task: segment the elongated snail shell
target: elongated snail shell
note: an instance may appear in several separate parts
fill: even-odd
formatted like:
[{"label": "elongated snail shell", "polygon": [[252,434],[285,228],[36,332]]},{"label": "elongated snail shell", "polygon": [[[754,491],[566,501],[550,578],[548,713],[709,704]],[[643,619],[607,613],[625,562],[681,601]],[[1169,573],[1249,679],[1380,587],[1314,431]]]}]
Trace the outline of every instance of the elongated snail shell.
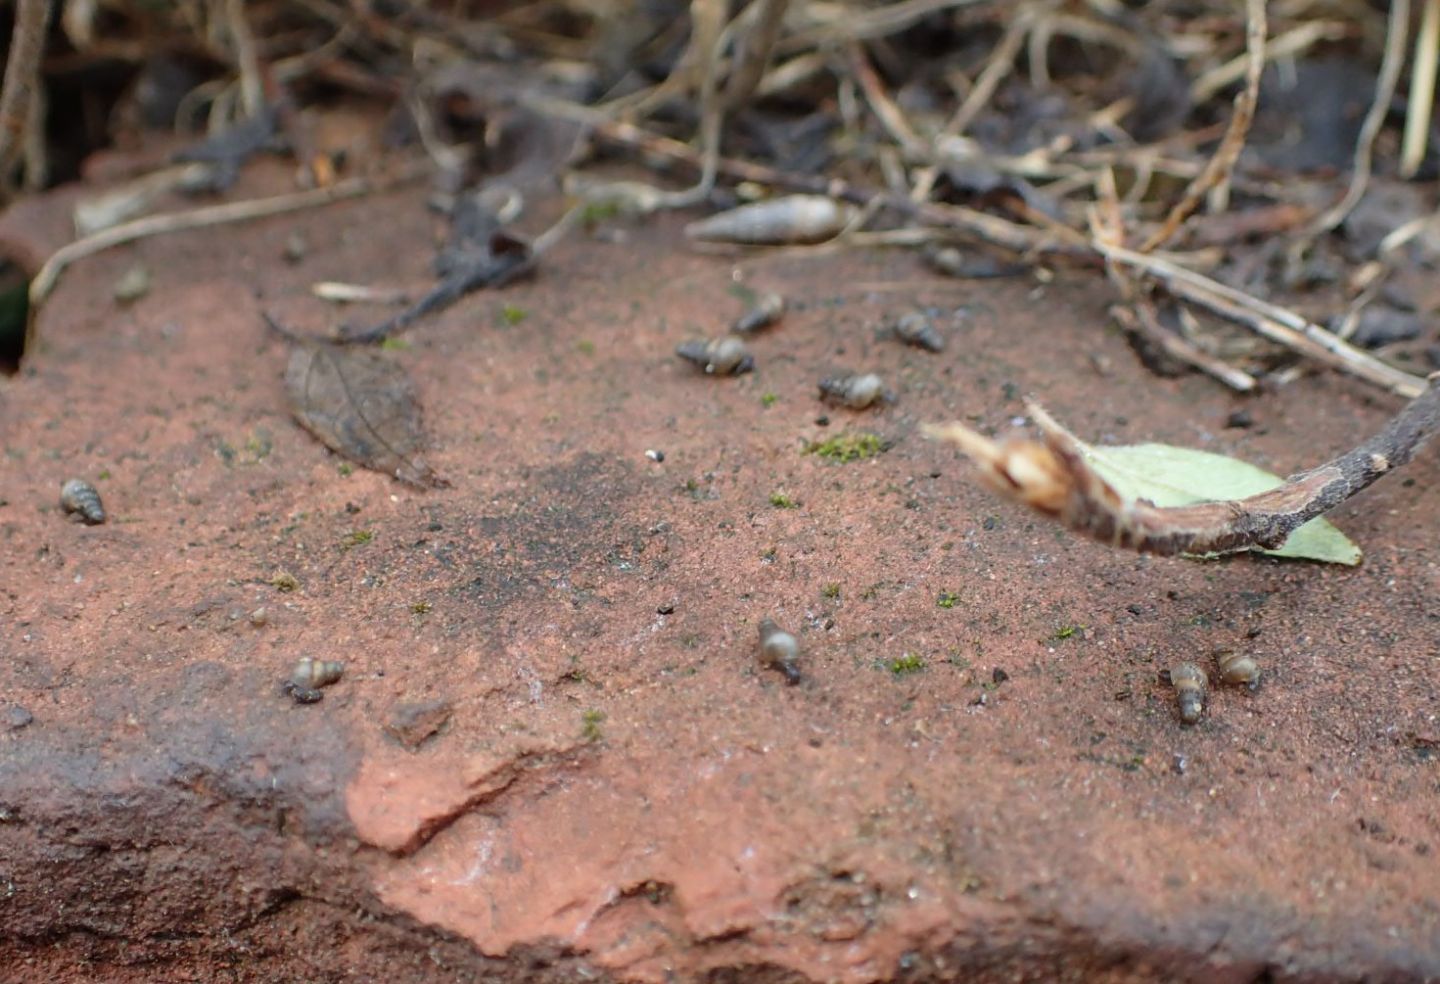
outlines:
[{"label": "elongated snail shell", "polygon": [[1185,724],[1193,724],[1199,721],[1205,709],[1208,680],[1204,670],[1194,662],[1182,662],[1172,666],[1169,672],[1171,684],[1175,688],[1177,705],[1181,722]]}]

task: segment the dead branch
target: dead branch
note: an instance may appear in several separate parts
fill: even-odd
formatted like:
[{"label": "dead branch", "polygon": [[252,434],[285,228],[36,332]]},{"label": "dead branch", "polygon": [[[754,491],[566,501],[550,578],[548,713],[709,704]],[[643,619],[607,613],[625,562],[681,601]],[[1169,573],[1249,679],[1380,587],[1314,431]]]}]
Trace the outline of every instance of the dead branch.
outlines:
[{"label": "dead branch", "polygon": [[1255,377],[1202,350],[1190,342],[1159,324],[1152,305],[1147,301],[1138,301],[1133,309],[1120,305],[1112,307],[1110,314],[1126,333],[1140,336],[1158,346],[1168,355],[1206,373],[1237,392],[1253,392],[1257,386]]},{"label": "dead branch", "polygon": [[1278,549],[1299,526],[1325,513],[1408,461],[1440,428],[1440,376],[1435,375],[1423,393],[1404,408],[1377,435],[1327,463],[1291,476],[1276,489],[1242,499],[1160,509],[1146,500],[1127,501],[1089,466],[1080,443],[1036,404],[1028,404],[1028,410],[1042,431],[1041,442],[1012,437],[995,442],[960,423],[924,427],[926,435],[953,443],[979,466],[981,480],[994,490],[1056,520],[1075,531],[1114,546],[1163,555],[1225,553],[1257,548]]},{"label": "dead branch", "polygon": [[1418,397],[1427,385],[1423,379],[1395,368],[1350,345],[1332,333],[1281,307],[1259,299],[1159,257],[1151,256],[1097,242],[1094,247],[1109,259],[1138,268],[1162,283],[1171,294],[1248,328],[1292,350],[1406,397]]}]

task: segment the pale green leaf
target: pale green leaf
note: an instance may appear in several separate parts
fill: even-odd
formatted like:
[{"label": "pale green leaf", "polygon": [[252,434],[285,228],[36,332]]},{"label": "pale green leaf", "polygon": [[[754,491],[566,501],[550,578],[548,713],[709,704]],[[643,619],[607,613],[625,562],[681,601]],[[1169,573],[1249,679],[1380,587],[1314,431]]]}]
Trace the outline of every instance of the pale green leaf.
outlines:
[{"label": "pale green leaf", "polygon": [[[1237,499],[1264,492],[1283,484],[1283,479],[1249,463],[1221,455],[1169,445],[1151,443],[1116,447],[1082,446],[1090,465],[1126,499],[1144,498],[1161,507],[1185,506],[1201,502]],[[1324,517],[1312,520],[1296,530],[1279,549],[1259,551],[1270,555],[1352,565],[1361,563],[1362,550]]]}]

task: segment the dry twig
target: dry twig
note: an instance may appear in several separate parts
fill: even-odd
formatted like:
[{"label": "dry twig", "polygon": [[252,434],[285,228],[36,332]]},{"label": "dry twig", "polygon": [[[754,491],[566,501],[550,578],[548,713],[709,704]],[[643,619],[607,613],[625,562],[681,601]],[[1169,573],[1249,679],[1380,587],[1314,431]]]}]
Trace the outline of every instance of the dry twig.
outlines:
[{"label": "dry twig", "polygon": [[1427,388],[1375,436],[1323,465],[1293,475],[1274,490],[1241,499],[1167,508],[1157,507],[1145,500],[1127,501],[1089,466],[1078,440],[1033,403],[1026,408],[1043,431],[1039,442],[1013,437],[996,442],[959,423],[925,427],[926,435],[953,443],[979,466],[981,478],[992,489],[1057,520],[1073,530],[1114,546],[1163,555],[1225,553],[1256,548],[1277,550],[1298,527],[1328,511],[1408,461],[1440,428],[1440,377],[1432,377]]},{"label": "dry twig", "polygon": [[1163,283],[1171,294],[1244,326],[1292,350],[1409,398],[1417,397],[1426,387],[1423,379],[1397,369],[1350,345],[1328,331],[1281,307],[1259,299],[1159,257],[1097,243],[1097,248],[1108,258],[1140,269]]},{"label": "dry twig", "polygon": [[0,176],[8,173],[32,112],[35,90],[38,85],[40,62],[43,52],[51,5],[50,0],[18,0],[13,31],[2,85],[0,85]]},{"label": "dry twig", "polygon": [[76,261],[115,246],[156,235],[255,219],[324,205],[376,191],[376,183],[362,178],[354,178],[321,188],[265,198],[239,201],[185,211],[151,216],[108,228],[60,248],[47,259],[30,283],[29,296],[32,312],[44,302],[65,269]]}]

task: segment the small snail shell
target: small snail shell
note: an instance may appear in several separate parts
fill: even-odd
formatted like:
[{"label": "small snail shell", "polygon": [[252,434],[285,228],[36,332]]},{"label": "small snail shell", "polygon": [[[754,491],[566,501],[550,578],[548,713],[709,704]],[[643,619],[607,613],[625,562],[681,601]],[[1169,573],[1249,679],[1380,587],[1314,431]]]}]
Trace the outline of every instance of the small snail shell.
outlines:
[{"label": "small snail shell", "polygon": [[823,196],[807,195],[792,195],[737,207],[685,226],[685,236],[696,240],[747,245],[777,245],[791,243],[810,243],[828,239],[838,234],[858,212],[853,206],[842,204]]},{"label": "small snail shell", "polygon": [[742,315],[732,324],[731,331],[740,334],[750,334],[773,325],[780,320],[786,309],[786,299],[778,293],[766,292],[757,297],[753,306]]},{"label": "small snail shell", "polygon": [[779,628],[773,620],[764,617],[759,625],[760,661],[763,667],[777,669],[785,676],[787,683],[793,685],[800,682],[801,676],[796,661],[799,655],[799,645],[795,637]]},{"label": "small snail shell", "polygon": [[106,516],[99,493],[91,484],[80,479],[71,479],[63,484],[60,495],[60,505],[66,514],[77,517],[88,526],[106,522]]},{"label": "small snail shell", "polygon": [[865,409],[880,401],[890,401],[894,397],[886,391],[882,379],[873,373],[834,376],[822,379],[819,384],[820,392],[823,399],[853,409]]},{"label": "small snail shell", "polygon": [[1199,721],[1204,712],[1208,680],[1204,670],[1193,662],[1181,662],[1172,667],[1169,672],[1170,681],[1176,692],[1176,698],[1180,717],[1182,724],[1193,724]]},{"label": "small snail shell", "polygon": [[341,679],[345,666],[344,661],[320,660],[304,657],[297,661],[290,677],[290,683],[297,689],[312,690],[331,685]]},{"label": "small snail shell", "polygon": [[1004,261],[986,253],[966,252],[953,246],[932,246],[921,251],[924,259],[937,271],[956,278],[981,279],[1015,276],[1025,272],[1027,268],[1022,264]]},{"label": "small snail shell", "polygon": [[894,333],[896,337],[907,344],[933,352],[941,352],[945,347],[945,339],[935,327],[930,318],[918,311],[903,314],[894,324]]},{"label": "small snail shell", "polygon": [[1257,661],[1247,654],[1228,651],[1224,651],[1216,655],[1216,660],[1220,678],[1224,683],[1243,685],[1254,692],[1260,686],[1261,670]]},{"label": "small snail shell", "polygon": [[707,374],[722,375],[741,374],[754,368],[754,361],[744,341],[732,336],[725,336],[712,340],[696,340],[683,343],[677,347],[676,354],[702,368]]}]

